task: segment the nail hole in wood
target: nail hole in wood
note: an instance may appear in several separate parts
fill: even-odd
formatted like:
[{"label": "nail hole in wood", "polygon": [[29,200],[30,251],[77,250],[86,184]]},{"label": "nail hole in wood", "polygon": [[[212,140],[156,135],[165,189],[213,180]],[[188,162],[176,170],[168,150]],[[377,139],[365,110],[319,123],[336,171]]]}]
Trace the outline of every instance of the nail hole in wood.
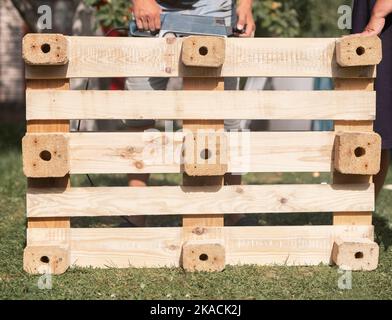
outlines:
[{"label": "nail hole in wood", "polygon": [[203,254],[200,255],[199,258],[200,261],[207,261],[208,259],[208,255],[203,253]]},{"label": "nail hole in wood", "polygon": [[361,147],[357,147],[354,151],[355,156],[358,158],[359,158],[365,155],[366,154],[366,150],[365,149]]},{"label": "nail hole in wood", "polygon": [[206,56],[208,53],[208,48],[205,46],[203,46],[199,48],[199,54],[203,56]]},{"label": "nail hole in wood", "polygon": [[41,45],[41,51],[46,54],[47,53],[49,53],[51,49],[51,46],[47,43],[45,43]]},{"label": "nail hole in wood", "polygon": [[42,256],[40,259],[41,262],[46,264],[50,262],[50,260],[48,256]]},{"label": "nail hole in wood", "polygon": [[211,158],[212,154],[210,150],[208,149],[203,149],[200,153],[200,157],[205,160],[209,160],[207,159]]},{"label": "nail hole in wood", "polygon": [[44,161],[50,161],[52,156],[50,152],[46,150],[43,151],[39,154],[40,158]]},{"label": "nail hole in wood", "polygon": [[356,51],[356,52],[358,56],[363,56],[361,55],[365,54],[366,51],[364,47],[361,46],[357,48]]},{"label": "nail hole in wood", "polygon": [[356,252],[355,255],[355,259],[363,259],[364,255],[363,252]]}]

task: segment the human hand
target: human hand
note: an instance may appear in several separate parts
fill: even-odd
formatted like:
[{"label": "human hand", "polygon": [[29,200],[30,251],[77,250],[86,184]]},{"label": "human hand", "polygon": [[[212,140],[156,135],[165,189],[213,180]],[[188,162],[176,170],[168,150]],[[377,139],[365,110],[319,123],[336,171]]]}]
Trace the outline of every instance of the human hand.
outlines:
[{"label": "human hand", "polygon": [[384,28],[386,21],[385,17],[380,17],[373,15],[370,20],[364,31],[360,34],[366,36],[368,36],[379,35],[382,31]]},{"label": "human hand", "polygon": [[160,19],[160,15],[162,10],[155,0],[133,0],[133,14],[135,18],[137,26],[139,30],[148,30],[153,32],[160,29],[161,25]]},{"label": "human hand", "polygon": [[238,35],[241,37],[253,37],[256,28],[252,12],[252,1],[241,1],[237,8],[237,26],[236,26],[238,30],[244,30],[244,32]]}]

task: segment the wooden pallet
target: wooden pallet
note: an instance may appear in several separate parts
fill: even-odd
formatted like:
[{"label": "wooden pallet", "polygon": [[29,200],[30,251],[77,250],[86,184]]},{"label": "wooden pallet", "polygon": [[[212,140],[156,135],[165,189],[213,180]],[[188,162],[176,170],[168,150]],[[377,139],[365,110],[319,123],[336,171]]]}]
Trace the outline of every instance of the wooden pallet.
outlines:
[{"label": "wooden pallet", "polygon": [[[225,265],[252,264],[302,265],[337,264],[341,267],[354,270],[374,270],[378,262],[378,246],[373,241],[372,212],[374,208],[374,187],[371,177],[379,171],[381,146],[380,137],[372,131],[375,117],[375,94],[373,90],[375,67],[381,60],[381,44],[378,38],[351,37],[340,39],[227,39],[208,37],[153,39],[85,37],[67,37],[62,35],[30,34],[23,39],[23,54],[26,64],[26,101],[27,133],[23,140],[23,166],[28,179],[27,202],[27,246],[24,253],[24,269],[31,273],[63,273],[71,266],[116,267],[148,267],[181,266],[190,271],[215,271],[224,269]],[[313,92],[223,91],[223,78],[249,76],[294,77],[329,77],[335,79],[336,90]],[[69,79],[88,77],[184,77],[184,91],[69,91]],[[74,188],[70,186],[70,174],[183,173],[183,186],[141,187],[100,187]],[[69,122],[74,119],[183,119],[183,132],[69,132]],[[226,227],[223,218],[227,214],[267,213],[281,213],[334,212],[333,226],[318,226]],[[223,119],[300,119],[335,120],[335,132],[223,132]],[[183,226],[178,228],[70,228],[71,217],[102,216],[129,216],[133,215],[183,215]],[[333,185],[225,185],[225,173],[267,172],[332,172]]]}]

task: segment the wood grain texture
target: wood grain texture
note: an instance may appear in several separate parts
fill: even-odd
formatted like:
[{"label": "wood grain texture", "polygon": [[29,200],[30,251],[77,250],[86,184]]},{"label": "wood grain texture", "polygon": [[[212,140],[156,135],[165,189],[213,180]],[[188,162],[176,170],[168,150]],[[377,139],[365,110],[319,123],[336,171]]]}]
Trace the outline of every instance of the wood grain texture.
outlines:
[{"label": "wood grain texture", "polygon": [[186,66],[197,67],[212,67],[216,68],[222,66],[225,60],[225,38],[221,37],[216,37],[208,36],[210,37],[198,36],[190,36],[183,39],[183,42],[181,56],[181,60]]},{"label": "wood grain texture", "polygon": [[[182,132],[170,133],[157,132],[131,133],[100,133],[69,133],[70,153],[70,174],[97,173],[178,173],[182,172],[181,157],[184,136]],[[241,173],[252,172],[331,172],[332,156],[335,136],[334,132],[231,132],[227,134],[229,150],[228,159],[228,171]]]},{"label": "wood grain texture", "polygon": [[351,185],[259,185],[229,186],[208,185],[200,186],[174,186],[152,187],[97,187],[62,189],[51,188],[45,189],[28,189],[27,196],[27,217],[36,217],[117,216],[140,215],[172,215],[181,214],[188,215],[213,214],[217,215],[222,214],[252,213],[307,212],[356,211],[374,211],[374,184],[353,184]]},{"label": "wood grain texture", "polygon": [[[346,225],[350,224],[357,225],[372,225],[372,212],[351,212],[354,210],[350,210],[350,212],[336,212],[333,216],[333,225]],[[335,90],[350,90],[354,91],[361,90],[372,92],[374,91],[374,79],[334,79]],[[335,132],[373,132],[373,121],[334,121],[334,128]],[[337,184],[352,183],[372,183],[372,176],[368,175],[345,175],[335,171],[333,174],[333,183]]]},{"label": "wood grain texture", "polygon": [[70,242],[71,266],[89,266],[105,268],[110,267],[160,267],[179,266],[181,249],[183,242],[183,232],[191,236],[193,240],[203,240],[213,237],[221,237],[225,245],[226,257],[226,264],[230,265],[249,264],[272,265],[309,265],[330,264],[333,243],[339,236],[354,238],[374,239],[374,226],[277,226],[275,227],[241,227],[203,228],[202,234],[181,228],[122,228],[118,229],[104,228],[97,229],[93,228],[53,229],[29,229],[27,236],[27,245],[59,245]]},{"label": "wood grain texture", "polygon": [[[224,91],[224,78],[183,78],[183,90],[188,91],[198,90],[215,92]],[[198,213],[203,213],[202,215],[184,216],[182,219],[182,227],[219,227],[224,226],[224,216],[214,214],[216,212],[208,212],[195,212]],[[183,120],[183,129],[189,137],[189,133],[197,135],[197,130],[208,130],[222,132],[224,129],[224,120],[202,120],[199,119],[195,120]],[[193,186],[212,186],[212,188],[220,188],[224,183],[224,175],[206,176],[195,176],[191,177],[184,173],[182,183],[184,187]],[[203,164],[198,168],[204,166],[204,170],[208,170],[209,164]],[[227,169],[227,163],[224,168]],[[212,167],[216,167],[213,164]],[[213,213],[212,215],[207,213]]]},{"label": "wood grain texture", "polygon": [[382,44],[381,39],[377,36],[373,36],[351,35],[343,38],[337,41],[336,48],[336,56],[337,62],[340,66],[344,67],[361,66],[376,65],[380,63],[382,59]]},{"label": "wood grain texture", "polygon": [[141,38],[87,37],[66,37],[68,41],[68,50],[69,64],[62,66],[26,66],[26,79],[98,77],[246,77],[250,76],[283,77],[321,77],[364,78],[375,77],[375,66],[343,68],[337,65],[335,52],[336,38],[303,39],[293,38],[282,39],[274,38],[240,39],[230,38],[226,39],[226,55],[225,62],[221,68],[189,68],[179,63],[183,38],[174,39],[154,38],[149,39]]},{"label": "wood grain texture", "polygon": [[[27,121],[26,131],[29,133],[39,133],[60,132],[69,133],[70,126],[68,120],[34,120],[32,121]],[[26,80],[26,96],[30,92],[36,90],[70,90],[70,82],[66,79],[55,79],[53,80],[44,79],[40,80]],[[28,228],[61,228],[70,227],[70,218],[55,217],[53,218],[29,218],[27,222]],[[68,188],[70,187],[70,183],[69,174],[62,178],[28,178],[28,187],[35,188],[45,187]]]},{"label": "wood grain texture", "polygon": [[28,120],[41,119],[157,119],[201,119],[206,120],[239,119],[294,120],[375,120],[376,92],[358,91],[354,92],[346,91],[224,91],[220,92],[208,91],[54,91],[37,90],[27,93],[26,102],[26,116]]}]

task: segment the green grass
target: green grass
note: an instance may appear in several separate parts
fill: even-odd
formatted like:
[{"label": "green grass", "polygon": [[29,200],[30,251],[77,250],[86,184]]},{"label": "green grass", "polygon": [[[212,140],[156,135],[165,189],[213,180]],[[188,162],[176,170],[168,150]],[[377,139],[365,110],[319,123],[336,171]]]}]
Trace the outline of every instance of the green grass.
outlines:
[{"label": "green grass", "polygon": [[[185,273],[180,269],[71,269],[63,275],[53,277],[51,290],[40,290],[37,285],[39,277],[26,274],[22,269],[22,256],[25,243],[25,209],[24,196],[26,184],[22,173],[19,141],[24,128],[7,127],[2,126],[0,132],[0,299],[390,299],[392,295],[392,191],[383,190],[378,203],[375,218],[377,240],[380,245],[381,252],[379,269],[373,272],[353,272],[352,290],[340,290],[337,285],[340,275],[337,268],[328,266],[306,267],[259,267],[255,266],[227,267],[225,271],[220,273]],[[260,224],[328,224],[332,221],[330,215],[305,214],[293,215],[275,215],[259,215]],[[324,175],[318,178],[302,174],[264,174],[245,176],[246,183],[280,183],[321,182],[328,178]],[[118,220],[79,219],[72,222],[74,226],[101,225],[116,225],[122,221]],[[125,183],[125,177],[121,176],[108,177],[102,176],[92,176],[96,185]],[[152,184],[171,184],[178,183],[179,175],[153,175]],[[84,176],[74,177],[73,184],[88,185]],[[159,224],[176,224],[179,220],[167,218],[159,221]],[[392,183],[392,173],[388,178],[388,183]],[[153,221],[148,222],[153,225]]]}]

